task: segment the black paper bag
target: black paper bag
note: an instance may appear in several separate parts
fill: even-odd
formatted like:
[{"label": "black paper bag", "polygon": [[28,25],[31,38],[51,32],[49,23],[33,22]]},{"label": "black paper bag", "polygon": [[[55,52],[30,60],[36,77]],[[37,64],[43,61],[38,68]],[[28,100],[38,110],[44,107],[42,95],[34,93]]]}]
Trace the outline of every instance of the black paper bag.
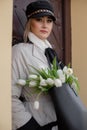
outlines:
[{"label": "black paper bag", "polygon": [[59,128],[58,130],[87,130],[87,124],[86,126],[87,120],[87,111],[80,98],[78,97],[80,96],[77,96],[74,90],[67,84],[63,84],[63,86],[61,87],[54,87],[50,90],[50,94],[54,105],[58,120],[58,124]]}]

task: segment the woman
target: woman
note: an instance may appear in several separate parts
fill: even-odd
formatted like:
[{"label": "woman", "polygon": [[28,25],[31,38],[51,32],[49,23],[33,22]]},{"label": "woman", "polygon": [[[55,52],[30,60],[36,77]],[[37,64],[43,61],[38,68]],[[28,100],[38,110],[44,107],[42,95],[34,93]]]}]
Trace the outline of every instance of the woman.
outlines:
[{"label": "woman", "polygon": [[[34,71],[31,66],[31,65],[39,69],[49,67],[48,62],[44,54],[45,49],[49,47],[51,48],[51,45],[47,40],[52,30],[53,26],[53,22],[56,20],[54,14],[53,9],[50,3],[44,0],[39,0],[29,4],[26,9],[27,22],[24,34],[24,43],[16,44],[18,45],[13,46],[12,51],[12,129],[15,130],[58,130],[57,123],[56,119],[57,120],[53,105],[50,98],[49,94],[42,94],[38,100],[39,100],[40,105],[38,110],[34,108],[34,103],[38,94],[34,93],[32,88],[20,86],[17,85],[17,81],[19,78],[24,79],[26,79]],[[21,100],[21,97],[25,98],[23,99],[25,100]]]}]

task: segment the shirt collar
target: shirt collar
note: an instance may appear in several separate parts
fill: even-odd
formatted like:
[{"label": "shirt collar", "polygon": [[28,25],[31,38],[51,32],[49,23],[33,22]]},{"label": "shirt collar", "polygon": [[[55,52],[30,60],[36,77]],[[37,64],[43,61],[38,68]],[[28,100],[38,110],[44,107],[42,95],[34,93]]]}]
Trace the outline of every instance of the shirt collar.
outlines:
[{"label": "shirt collar", "polygon": [[42,51],[46,51],[44,50],[49,47],[52,48],[52,47],[48,40],[42,40],[35,35],[34,33],[30,32],[29,31],[28,36],[29,40],[36,46],[39,47]]}]

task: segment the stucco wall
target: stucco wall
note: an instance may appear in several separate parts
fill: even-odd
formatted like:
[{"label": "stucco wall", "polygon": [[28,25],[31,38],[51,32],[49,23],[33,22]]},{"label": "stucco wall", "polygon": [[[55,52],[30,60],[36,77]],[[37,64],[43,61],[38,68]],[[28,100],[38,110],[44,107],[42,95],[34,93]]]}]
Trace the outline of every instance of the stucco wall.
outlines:
[{"label": "stucco wall", "polygon": [[[11,130],[11,39],[12,21],[12,0],[0,0],[0,130]],[[87,27],[87,14],[86,16],[87,10],[87,0],[71,0],[71,16],[72,34],[72,64],[75,72],[79,79],[80,85],[80,95],[85,105],[87,106],[87,84],[86,80],[87,66]]]},{"label": "stucco wall", "polygon": [[12,0],[0,0],[0,130],[11,130],[11,100],[10,102],[11,96],[11,84],[10,86],[11,82],[11,66],[10,68],[11,64],[11,31],[12,25],[11,27],[12,23]]},{"label": "stucco wall", "polygon": [[71,0],[71,15],[72,29],[71,27],[72,31],[72,61],[73,67],[77,76],[78,76],[80,85],[80,94],[81,98],[86,106],[87,106],[87,0]]}]

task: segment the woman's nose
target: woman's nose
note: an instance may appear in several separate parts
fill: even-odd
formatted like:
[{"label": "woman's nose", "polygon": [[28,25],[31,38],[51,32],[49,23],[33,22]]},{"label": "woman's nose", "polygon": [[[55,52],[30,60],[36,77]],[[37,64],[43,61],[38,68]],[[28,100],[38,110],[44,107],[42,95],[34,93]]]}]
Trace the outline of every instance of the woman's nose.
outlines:
[{"label": "woman's nose", "polygon": [[43,23],[43,27],[47,27],[47,21],[44,20]]}]

